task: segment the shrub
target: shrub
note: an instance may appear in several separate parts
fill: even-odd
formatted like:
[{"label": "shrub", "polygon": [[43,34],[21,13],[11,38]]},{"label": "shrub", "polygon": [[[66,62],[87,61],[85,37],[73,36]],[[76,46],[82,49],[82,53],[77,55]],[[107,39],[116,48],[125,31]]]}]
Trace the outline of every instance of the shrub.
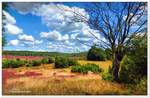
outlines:
[{"label": "shrub", "polygon": [[92,46],[87,55],[87,60],[98,61],[105,61],[106,59],[106,55],[104,50],[100,48],[98,48],[94,45],[95,46]]},{"label": "shrub", "polygon": [[47,58],[43,58],[41,61],[42,64],[48,64],[49,63],[49,59]]},{"label": "shrub", "polygon": [[113,81],[113,78],[111,73],[107,72],[103,73],[102,76],[103,80],[112,81]]},{"label": "shrub", "polygon": [[85,74],[89,73],[87,72],[90,71],[94,73],[98,73],[103,71],[98,65],[90,63],[87,64],[78,66],[72,66],[71,71],[72,72],[76,72]]},{"label": "shrub", "polygon": [[39,60],[31,60],[33,61],[28,61],[26,64],[27,67],[38,66],[42,65],[41,64],[41,61]]},{"label": "shrub", "polygon": [[11,67],[10,60],[2,60],[2,68],[10,68]]},{"label": "shrub", "polygon": [[37,66],[41,65],[41,61],[37,60],[39,61],[35,60],[33,60],[31,61],[32,65],[33,66]]},{"label": "shrub", "polygon": [[146,35],[142,36],[144,35],[136,35],[131,41],[131,42],[127,48],[127,52],[122,61],[121,62],[120,67],[121,65],[121,69],[119,73],[119,78],[120,82],[129,83],[134,83],[134,84],[139,82],[142,77],[147,76],[147,37]]},{"label": "shrub", "polygon": [[65,68],[69,67],[69,63],[67,59],[62,57],[56,57],[55,60],[55,68]]},{"label": "shrub", "polygon": [[24,60],[16,59],[14,60],[3,60],[2,63],[2,68],[17,68],[22,66],[25,65],[25,61]]},{"label": "shrub", "polygon": [[25,64],[23,60],[10,60],[11,67],[13,68],[17,68],[23,66]]},{"label": "shrub", "polygon": [[146,93],[147,95],[147,78],[145,77],[143,77],[136,86],[135,89],[135,91],[139,91],[140,93],[145,95]]},{"label": "shrub", "polygon": [[73,66],[80,65],[77,61],[72,59],[68,59],[69,66]]},{"label": "shrub", "polygon": [[54,63],[54,59],[52,57],[48,57],[48,62],[50,63]]}]

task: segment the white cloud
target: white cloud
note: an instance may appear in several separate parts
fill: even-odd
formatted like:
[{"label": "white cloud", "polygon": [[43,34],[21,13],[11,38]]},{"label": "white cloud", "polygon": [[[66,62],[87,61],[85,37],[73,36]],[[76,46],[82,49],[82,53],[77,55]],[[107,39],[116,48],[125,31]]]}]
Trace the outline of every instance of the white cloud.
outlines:
[{"label": "white cloud", "polygon": [[64,34],[66,35],[62,36],[62,40],[68,40],[69,39],[69,35],[68,34]]},{"label": "white cloud", "polygon": [[10,40],[8,44],[13,46],[17,46],[19,44],[19,40],[15,39],[16,40]]},{"label": "white cloud", "polygon": [[5,33],[13,35],[17,35],[23,33],[23,30],[19,28],[19,27],[15,25],[16,23],[16,22],[15,18],[8,13],[9,12],[3,11],[4,16],[5,14],[5,19],[2,21],[6,24],[4,24]]},{"label": "white cloud", "polygon": [[49,40],[58,40],[56,41],[68,40],[69,39],[69,35],[67,34],[63,35],[65,36],[61,35],[58,31],[53,31],[49,32],[41,32],[40,35],[42,38],[45,38]]},{"label": "white cloud", "polygon": [[9,34],[16,35],[23,33],[23,30],[19,28],[15,25],[11,24],[6,24],[4,27],[6,31],[5,32]]},{"label": "white cloud", "polygon": [[[83,48],[83,50],[87,50],[88,48],[87,46],[83,46],[83,44],[79,44],[81,43],[77,40],[75,39],[78,39],[85,43],[92,44],[93,42],[97,42],[98,41],[93,39],[95,39],[93,35],[91,33],[92,33],[98,38],[101,38],[100,33],[99,35],[98,31],[91,29],[88,25],[83,22],[75,22],[72,20],[83,18],[73,13],[75,11],[80,14],[81,14],[87,18],[88,21],[89,17],[89,16],[85,9],[78,7],[70,7],[62,4],[50,3],[12,3],[12,7],[14,8],[20,13],[24,15],[25,14],[30,14],[41,17],[42,23],[48,27],[49,32],[42,32],[40,33],[40,37],[44,39],[41,40],[48,39],[45,41],[50,41],[50,44],[47,46],[45,47],[47,48],[51,51],[77,51],[81,49],[81,52]],[[26,41],[30,39],[31,42],[25,42],[25,44],[36,45],[41,43],[44,41],[36,40],[32,37],[28,38],[22,37],[21,39]],[[28,9],[27,7],[28,5]]]},{"label": "white cloud", "polygon": [[[76,7],[72,7],[66,6],[62,4],[57,4],[51,3],[47,4],[41,3],[30,3],[32,4],[24,3],[13,3],[11,4],[13,8],[14,8],[20,13],[26,14],[30,13],[37,16],[41,16],[42,20],[43,23],[46,24],[46,25],[49,29],[54,31],[55,30],[59,32],[63,32],[67,33],[72,32],[78,29],[80,30],[84,24],[85,23],[79,22],[73,22],[72,20],[76,18],[82,18],[73,13],[75,11],[80,14],[84,16],[88,19],[89,19],[89,16],[87,12],[82,8]],[[27,6],[29,7],[26,7]]]},{"label": "white cloud", "polygon": [[3,12],[4,16],[5,14],[5,21],[4,19],[5,23],[13,24],[17,23],[16,22],[15,18],[11,16],[8,12],[4,11]]},{"label": "white cloud", "polygon": [[34,41],[34,39],[32,35],[28,35],[25,34],[17,36],[19,37],[19,40],[26,41]]},{"label": "white cloud", "polygon": [[41,40],[35,40],[35,44],[40,44],[44,42]]},{"label": "white cloud", "polygon": [[11,3],[10,6],[17,10],[20,14],[27,14],[31,12],[34,8],[34,7],[38,6],[38,4],[30,2],[14,2],[16,3]]},{"label": "white cloud", "polygon": [[61,40],[61,36],[62,38],[61,34],[57,31],[52,31],[50,32],[41,32],[40,35],[41,37],[46,38],[52,40]]}]

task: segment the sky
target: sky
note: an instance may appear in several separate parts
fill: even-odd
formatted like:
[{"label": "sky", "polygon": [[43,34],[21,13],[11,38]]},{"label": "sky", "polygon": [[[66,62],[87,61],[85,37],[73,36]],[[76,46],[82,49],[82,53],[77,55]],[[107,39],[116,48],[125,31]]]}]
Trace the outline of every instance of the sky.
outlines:
[{"label": "sky", "polygon": [[5,27],[5,32],[7,43],[7,44],[4,48],[4,50],[15,50],[40,51],[61,52],[71,53],[74,52],[79,52],[88,51],[90,47],[82,43],[87,43],[91,45],[92,45],[98,41],[89,32],[89,31],[93,32],[96,36],[100,37],[99,33],[95,30],[90,28],[86,23],[80,22],[73,22],[72,20],[74,16],[74,15],[71,11],[77,10],[80,14],[84,15],[88,20],[90,16],[89,16],[88,12],[86,12],[82,3],[33,3],[29,2],[31,3],[9,3],[9,7],[5,12],[3,9],[3,14],[4,14],[6,18],[2,21],[5,23],[4,29]]},{"label": "sky", "polygon": [[[87,21],[93,17],[91,13],[86,10],[86,8],[91,8],[92,10],[92,6],[85,5],[90,3],[74,2],[75,3],[70,2],[56,3],[58,2],[52,3],[53,2],[48,3],[32,2],[13,2],[8,4],[9,5],[7,10],[3,10],[3,14],[5,15],[5,19],[3,19],[4,26],[3,24],[3,26],[5,30],[5,34],[7,42],[7,45],[2,49],[7,50],[16,50],[21,51],[19,50],[25,51],[23,50],[30,51],[40,51],[59,52],[72,53],[77,52],[81,52],[88,51],[92,45],[97,43],[101,40],[105,42],[107,41],[100,33],[99,31],[92,28],[86,23],[84,22],[77,22],[72,20],[77,19],[81,19],[83,15],[84,17]],[[118,9],[118,6],[119,7],[121,11],[121,7],[118,2],[112,7]],[[115,19],[114,15],[107,11],[107,13],[111,15],[112,22],[112,24]],[[138,18],[134,17],[132,21],[134,22]],[[75,11],[82,16],[73,13]],[[100,24],[103,24],[103,21],[99,21]],[[135,27],[130,30],[137,28],[137,26],[133,26]],[[122,19],[126,18],[125,14]],[[94,36],[98,37],[96,39]]]}]

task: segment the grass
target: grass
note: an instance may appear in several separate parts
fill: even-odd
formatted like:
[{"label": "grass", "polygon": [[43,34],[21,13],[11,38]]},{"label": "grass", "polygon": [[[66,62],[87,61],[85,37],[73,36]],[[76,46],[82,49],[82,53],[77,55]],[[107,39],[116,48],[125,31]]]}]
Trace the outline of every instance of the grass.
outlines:
[{"label": "grass", "polygon": [[[121,84],[109,81],[102,80],[101,74],[89,74],[85,75],[77,73],[71,73],[71,68],[57,69],[54,68],[54,64],[43,64],[40,66],[30,67],[26,67],[3,69],[6,70],[12,70],[16,72],[18,74],[23,74],[29,71],[40,73],[42,73],[42,75],[29,77],[9,78],[7,79],[7,83],[3,85],[2,90],[2,94],[5,95],[124,95],[143,94],[143,92],[138,89],[131,89],[128,85]],[[108,68],[112,63],[111,61],[88,61],[81,60],[77,61],[81,64],[92,63],[94,63],[100,66],[106,71]],[[74,76],[72,77],[68,77],[72,75]],[[53,74],[56,73],[55,75]],[[67,78],[66,76],[67,74]]]},{"label": "grass", "polygon": [[[41,78],[43,79],[35,78],[21,78],[19,79],[11,79],[11,81],[6,85],[8,85],[7,89],[4,90],[7,91],[2,93],[4,94],[8,94],[13,95],[20,94],[35,95],[33,94],[40,95],[94,95],[117,94],[125,94],[127,93],[127,89],[124,88],[123,85],[117,84],[118,83],[113,83],[105,81],[98,79],[86,79],[86,80],[81,78],[79,79],[70,79],[52,78]],[[28,90],[28,93],[20,93],[23,92],[27,92]],[[17,92],[15,91],[16,89],[17,91]],[[7,92],[8,91],[10,92]]]},{"label": "grass", "polygon": [[104,71],[107,71],[108,68],[110,68],[108,67],[112,65],[112,61],[91,61],[79,60],[78,62],[83,65],[83,64],[92,63],[99,65]]}]

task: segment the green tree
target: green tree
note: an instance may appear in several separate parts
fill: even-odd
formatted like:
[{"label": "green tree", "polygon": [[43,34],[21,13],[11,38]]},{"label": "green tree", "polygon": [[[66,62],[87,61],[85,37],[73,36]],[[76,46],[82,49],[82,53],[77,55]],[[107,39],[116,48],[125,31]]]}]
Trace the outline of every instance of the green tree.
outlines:
[{"label": "green tree", "polygon": [[128,51],[126,55],[123,59],[121,63],[121,69],[119,73],[119,80],[122,82],[131,83],[135,83],[139,81],[140,81],[140,79],[147,76],[147,42],[146,38],[147,40],[147,36],[145,33],[143,37],[143,35],[139,35],[135,36],[133,40],[132,40],[130,44],[127,48],[127,52]]},{"label": "green tree", "polygon": [[[5,23],[3,21],[2,26],[2,48],[7,44],[6,37],[5,33],[4,35],[5,30],[4,25],[5,27]],[[4,11],[8,10],[8,3],[4,2],[2,4],[2,10],[6,10]],[[4,14],[2,12],[2,20],[5,20],[6,18]]]},{"label": "green tree", "polygon": [[94,46],[92,46],[90,50],[88,52],[87,56],[87,60],[99,61],[103,61],[106,60],[106,55],[104,50],[100,48],[97,48],[95,44]]}]

